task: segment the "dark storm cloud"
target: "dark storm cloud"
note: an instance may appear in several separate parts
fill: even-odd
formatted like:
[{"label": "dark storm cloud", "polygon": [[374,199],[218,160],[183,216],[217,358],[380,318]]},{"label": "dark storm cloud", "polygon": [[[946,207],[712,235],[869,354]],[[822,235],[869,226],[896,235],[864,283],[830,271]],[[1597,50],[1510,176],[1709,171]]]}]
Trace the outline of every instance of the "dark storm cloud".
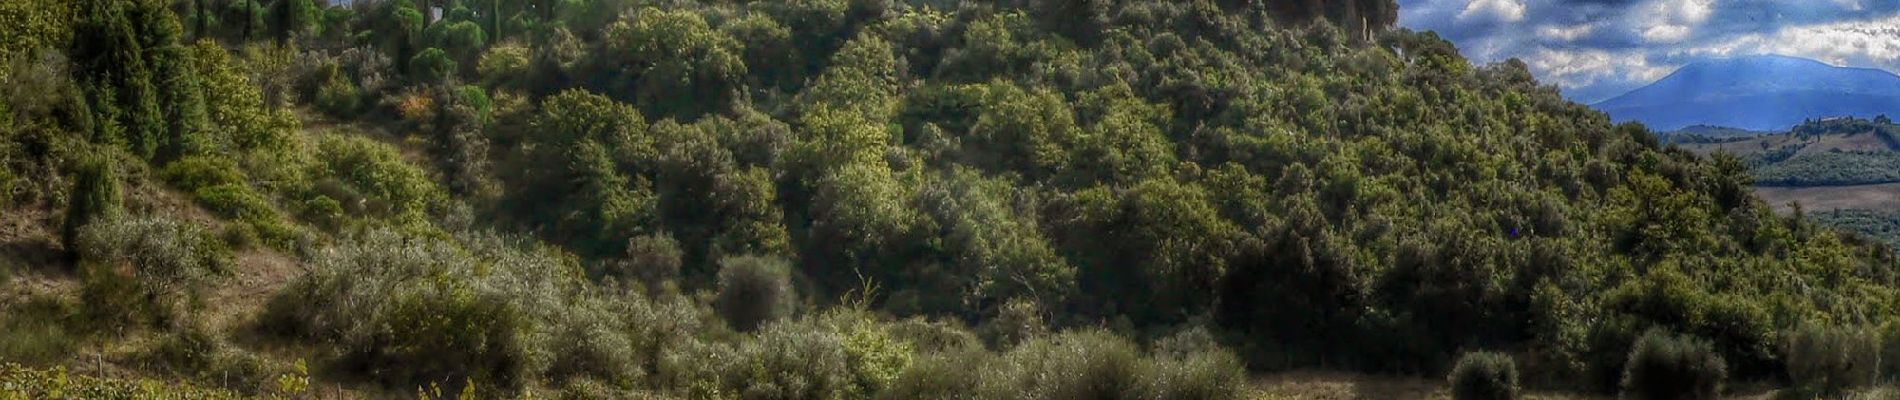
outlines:
[{"label": "dark storm cloud", "polygon": [[1493,62],[1511,58],[1523,59],[1544,82],[1559,84],[1574,99],[1585,101],[1601,100],[1660,77],[1683,64],[1713,58],[1757,54],[1784,54],[1818,59],[1835,64],[1900,70],[1900,0],[1401,0],[1401,25],[1414,29],[1436,31],[1459,46],[1474,62]]}]

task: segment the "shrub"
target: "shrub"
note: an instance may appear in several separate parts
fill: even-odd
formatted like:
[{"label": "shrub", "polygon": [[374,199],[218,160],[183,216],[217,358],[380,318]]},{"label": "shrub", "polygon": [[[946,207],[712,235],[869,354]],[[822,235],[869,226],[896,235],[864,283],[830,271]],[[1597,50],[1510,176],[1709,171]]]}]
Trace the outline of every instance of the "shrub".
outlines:
[{"label": "shrub", "polygon": [[651,292],[665,282],[677,279],[680,275],[683,253],[678,242],[671,235],[660,233],[637,236],[628,240],[625,259],[613,264],[614,268],[606,270],[603,275],[644,284]]},{"label": "shrub", "polygon": [[518,42],[508,41],[489,48],[480,58],[477,64],[477,71],[481,78],[491,85],[499,86],[511,82],[524,80],[529,72],[532,60],[532,54],[529,48]]},{"label": "shrub", "polygon": [[716,301],[719,312],[734,329],[747,332],[755,330],[767,323],[792,314],[796,301],[796,292],[791,288],[789,263],[782,259],[754,256],[741,256],[722,259],[718,275],[719,290]]},{"label": "shrub", "polygon": [[722,380],[733,392],[744,398],[769,399],[822,399],[862,397],[865,393],[858,390],[852,373],[851,358],[844,345],[842,335],[808,320],[767,325],[758,333],[756,338],[742,343],[737,350],[737,356],[741,361],[730,370]]},{"label": "shrub", "polygon": [[1179,355],[1154,354],[1142,379],[1143,398],[1154,399],[1181,399],[1236,400],[1243,397],[1246,379],[1245,369],[1239,358],[1230,351],[1216,346]]},{"label": "shrub", "polygon": [[334,116],[345,117],[354,116],[361,106],[363,98],[361,90],[344,74],[333,70],[328,78],[318,87],[314,97],[314,105],[320,110]]},{"label": "shrub", "polygon": [[1876,369],[1880,361],[1880,338],[1870,329],[1847,327],[1834,327],[1810,324],[1783,333],[1781,350],[1785,369],[1797,390],[1825,398],[1836,398],[1845,394],[1848,389],[1872,383],[1878,373]]},{"label": "shrub", "polygon": [[240,184],[220,184],[197,189],[195,194],[198,201],[214,212],[226,218],[233,218],[246,221],[260,219],[274,218],[277,213],[267,200],[247,186]]},{"label": "shrub", "polygon": [[909,344],[912,348],[924,353],[951,352],[974,348],[981,349],[982,345],[976,336],[963,328],[959,322],[930,320],[922,317],[913,317],[892,324],[889,328],[893,336]]},{"label": "shrub", "polygon": [[1471,352],[1461,357],[1448,378],[1454,399],[1463,400],[1497,399],[1508,400],[1519,398],[1519,376],[1514,362],[1508,355],[1492,352]]},{"label": "shrub", "polygon": [[242,184],[220,184],[199,188],[194,193],[197,201],[211,211],[225,218],[230,218],[252,226],[259,236],[273,246],[286,246],[296,235],[295,230],[283,221],[282,216],[269,201],[250,187]]},{"label": "shrub", "polygon": [[373,215],[401,222],[422,222],[427,216],[426,212],[445,201],[447,194],[434,182],[430,180],[425,170],[403,160],[395,147],[365,137],[332,135],[320,138],[316,143],[320,161],[312,165],[312,176],[321,177],[323,181],[332,182],[362,196],[369,205],[367,211]]},{"label": "shrub", "polygon": [[411,76],[418,82],[439,82],[451,78],[458,69],[458,64],[443,50],[436,48],[427,48],[417,53],[409,62]]},{"label": "shrub", "polygon": [[949,399],[953,398],[988,399],[978,393],[988,379],[994,378],[986,374],[992,370],[991,365],[997,358],[979,347],[973,347],[921,357],[907,369],[905,373],[896,378],[885,391],[879,393],[878,399]]},{"label": "shrub", "polygon": [[996,315],[979,328],[979,333],[991,347],[1004,348],[1014,346],[1027,339],[1045,334],[1048,330],[1043,321],[1042,310],[1038,304],[1032,300],[1020,298],[1007,301],[996,311]]},{"label": "shrub", "polygon": [[1004,356],[1005,367],[1014,375],[1006,381],[1016,390],[1025,393],[1037,393],[1036,398],[1057,400],[1108,399],[1136,398],[1143,386],[1143,361],[1136,345],[1127,339],[1101,329],[1063,333],[1036,338],[1024,343]]},{"label": "shrub", "polygon": [[[310,272],[287,285],[273,297],[257,325],[275,335],[332,343],[342,355],[340,371],[374,377],[391,387],[411,388],[432,383],[457,386],[472,378],[484,388],[517,389],[541,370],[549,355],[552,320],[564,315],[579,287],[578,267],[550,253],[518,249],[498,240],[470,238],[460,245],[433,238],[403,236],[388,230],[375,230],[313,256]],[[603,329],[581,329],[596,334]]]},{"label": "shrub", "polygon": [[363,366],[371,371],[379,371],[379,378],[396,387],[428,382],[455,385],[471,381],[507,388],[515,388],[526,382],[529,360],[524,336],[529,322],[522,312],[498,293],[470,293],[452,281],[417,286],[386,300],[390,304],[369,321],[375,328],[365,338],[349,347],[345,362]]},{"label": "shrub", "polygon": [[543,376],[555,383],[566,382],[571,389],[574,382],[579,381],[595,384],[630,385],[642,371],[638,368],[633,341],[618,329],[625,324],[620,315],[602,307],[588,307],[600,302],[585,302],[565,311],[566,315],[551,327],[552,335],[548,352],[553,358]]},{"label": "shrub", "polygon": [[1720,355],[1716,354],[1709,343],[1692,337],[1679,336],[1657,329],[1652,329],[1639,338],[1634,344],[1628,359],[1621,384],[1623,397],[1627,399],[1644,400],[1675,399],[1714,399],[1718,397],[1727,372],[1726,364]]},{"label": "shrub", "polygon": [[192,375],[210,370],[214,365],[219,352],[219,341],[198,327],[187,327],[187,328],[168,334],[158,340],[145,356],[154,364],[163,366],[176,374]]},{"label": "shrub", "polygon": [[228,158],[208,156],[188,156],[172,162],[161,171],[161,177],[166,181],[184,190],[193,191],[207,187],[230,184],[242,184],[244,180],[235,163]]},{"label": "shrub", "polygon": [[87,225],[80,234],[78,250],[82,261],[88,264],[85,293],[94,297],[86,303],[102,316],[121,321],[147,315],[158,322],[168,322],[195,293],[199,284],[211,277],[229,275],[233,261],[229,248],[214,234],[198,225],[164,218],[148,217],[112,217]]}]

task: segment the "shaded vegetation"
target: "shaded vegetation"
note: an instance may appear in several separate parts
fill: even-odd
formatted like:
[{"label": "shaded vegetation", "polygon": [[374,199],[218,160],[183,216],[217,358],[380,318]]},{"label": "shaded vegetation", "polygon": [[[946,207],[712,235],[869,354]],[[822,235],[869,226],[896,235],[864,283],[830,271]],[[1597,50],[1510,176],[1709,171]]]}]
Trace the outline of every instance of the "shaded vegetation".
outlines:
[{"label": "shaded vegetation", "polygon": [[[1896,295],[1893,253],[1773,212],[1749,194],[1748,163],[1666,148],[1642,125],[1620,125],[1534,81],[1520,60],[1474,67],[1437,34],[1388,28],[1397,15],[1392,1],[762,1],[363,1],[344,8],[314,1],[98,0],[65,12],[47,1],[8,2],[0,21],[27,18],[29,39],[0,41],[0,78],[30,84],[0,87],[0,184],[18,187],[0,207],[56,215],[83,282],[77,311],[162,340],[148,353],[177,370],[248,369],[247,352],[309,354],[321,378],[387,392],[706,398],[1239,398],[1247,371],[1318,367],[1435,376],[1511,389],[1520,370],[1528,382],[1641,396],[1718,396],[1723,379],[1767,381],[1794,373],[1780,357],[1790,329],[1815,320],[1855,326],[1893,319]],[[295,273],[238,323],[207,327],[176,310],[228,306],[192,300],[235,268],[233,252],[288,258]],[[0,338],[1,350],[52,360],[68,334],[50,330]],[[1465,348],[1508,350],[1455,364]],[[21,306],[1,303],[6,315],[40,318]],[[110,341],[89,328],[69,334]]]}]

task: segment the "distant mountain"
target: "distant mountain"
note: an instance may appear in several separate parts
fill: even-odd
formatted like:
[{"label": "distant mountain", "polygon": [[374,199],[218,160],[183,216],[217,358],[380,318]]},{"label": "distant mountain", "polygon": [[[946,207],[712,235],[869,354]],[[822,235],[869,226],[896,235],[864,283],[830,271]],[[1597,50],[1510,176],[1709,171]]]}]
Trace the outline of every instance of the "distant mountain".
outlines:
[{"label": "distant mountain", "polygon": [[1750,56],[1691,64],[1650,85],[1593,105],[1619,121],[1639,121],[1658,131],[1678,130],[1693,125],[1716,125],[1752,130],[1783,130],[1809,119],[1842,116],[1870,117],[1882,114],[1900,114],[1900,76],[1878,69],[1836,67],[1818,61],[1784,56]]}]

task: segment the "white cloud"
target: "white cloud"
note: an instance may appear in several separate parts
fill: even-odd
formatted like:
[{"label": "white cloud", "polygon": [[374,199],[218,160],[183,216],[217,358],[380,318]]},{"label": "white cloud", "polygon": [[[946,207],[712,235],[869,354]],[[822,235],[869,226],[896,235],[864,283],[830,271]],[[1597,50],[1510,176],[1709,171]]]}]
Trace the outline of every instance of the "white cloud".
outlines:
[{"label": "white cloud", "polygon": [[1537,32],[1538,36],[1546,40],[1566,42],[1571,42],[1589,35],[1595,32],[1597,28],[1597,24],[1579,24],[1575,25],[1546,25],[1539,28]]},{"label": "white cloud", "polygon": [[1663,44],[1670,44],[1679,43],[1687,39],[1690,32],[1690,27],[1679,25],[1659,25],[1649,27],[1641,32],[1643,39],[1650,43]]},{"label": "white cloud", "polygon": [[1556,50],[1552,49],[1538,49],[1523,59],[1531,70],[1541,72],[1540,79],[1566,87],[1590,86],[1608,81],[1623,80],[1647,82],[1659,79],[1675,69],[1675,65],[1652,65],[1642,53],[1616,52],[1598,49]]},{"label": "white cloud", "polygon": [[1689,38],[1695,29],[1708,20],[1713,10],[1711,0],[1654,0],[1644,6],[1631,11],[1638,13],[1629,21],[1635,25],[1631,28],[1647,42],[1658,44],[1672,44],[1679,43]]},{"label": "white cloud", "polygon": [[1477,18],[1498,22],[1517,22],[1524,19],[1526,7],[1520,0],[1471,0],[1457,17],[1461,22]]},{"label": "white cloud", "polygon": [[1882,68],[1891,71],[1900,71],[1900,13],[1886,18],[1785,27],[1766,34],[1747,34],[1676,52],[1681,55],[1718,57],[1773,54],[1811,58],[1838,65]]}]

